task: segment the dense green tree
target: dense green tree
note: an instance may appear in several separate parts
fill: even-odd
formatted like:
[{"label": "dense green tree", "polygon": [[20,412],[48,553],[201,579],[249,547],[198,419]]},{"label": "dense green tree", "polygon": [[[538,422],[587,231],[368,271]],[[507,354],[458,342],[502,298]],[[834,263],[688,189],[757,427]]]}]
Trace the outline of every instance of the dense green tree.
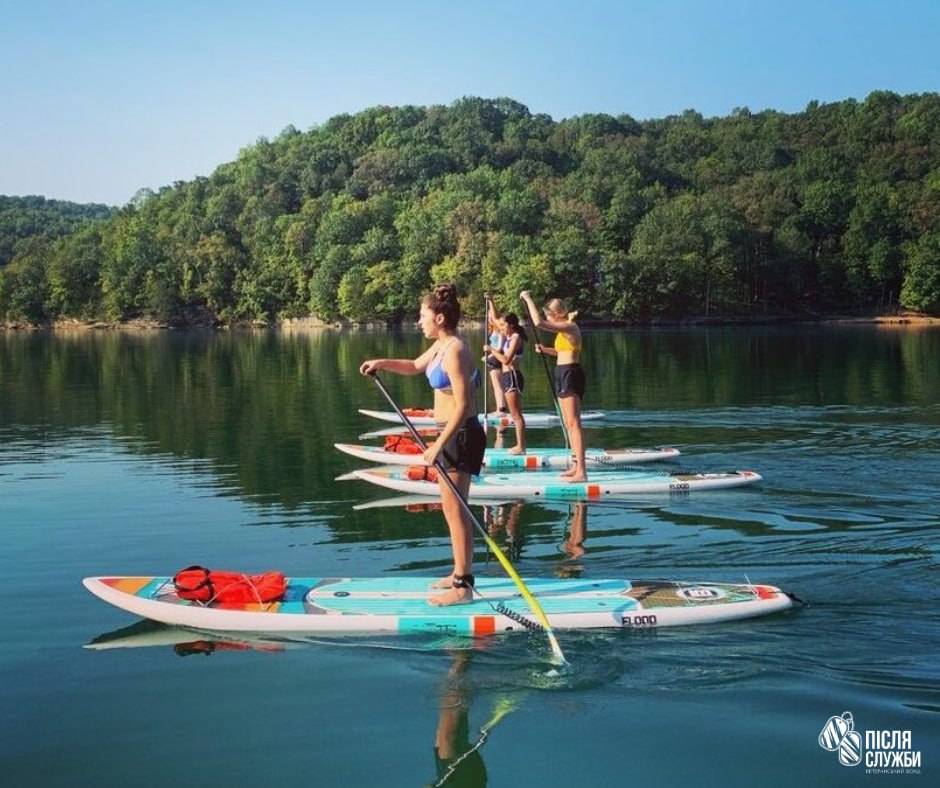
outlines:
[{"label": "dense green tree", "polygon": [[940,231],[928,234],[908,243],[905,248],[905,263],[907,271],[901,295],[901,304],[907,308],[934,313],[940,312]]},{"label": "dense green tree", "polygon": [[848,218],[843,240],[846,274],[860,304],[876,302],[879,307],[889,307],[896,303],[902,282],[902,235],[899,211],[899,195],[890,185],[882,183],[856,190],[855,204]]},{"label": "dense green tree", "polygon": [[686,314],[710,314],[714,309],[731,311],[739,296],[736,276],[737,256],[740,245],[735,237],[739,230],[735,218],[724,202],[681,194],[680,196],[651,210],[639,224],[629,255],[637,265],[636,283],[641,284],[636,295],[640,316],[680,316]]},{"label": "dense green tree", "polygon": [[100,300],[99,273],[102,267],[101,233],[99,227],[93,224],[77,231],[65,241],[55,245],[46,259],[45,276],[48,288],[46,308],[49,316],[71,316],[88,319],[96,317],[100,310]]},{"label": "dense green tree", "polygon": [[101,204],[79,204],[66,201],[52,200],[39,196],[15,197],[0,195],[0,269],[11,261],[20,241],[37,236],[53,239],[74,232],[85,224],[101,222],[113,215],[114,209]]},{"label": "dense green tree", "polygon": [[45,275],[46,262],[49,250],[48,242],[44,238],[34,237],[21,242],[17,259],[0,270],[0,305],[9,319],[38,323],[47,319],[46,305],[48,301],[48,287]]}]

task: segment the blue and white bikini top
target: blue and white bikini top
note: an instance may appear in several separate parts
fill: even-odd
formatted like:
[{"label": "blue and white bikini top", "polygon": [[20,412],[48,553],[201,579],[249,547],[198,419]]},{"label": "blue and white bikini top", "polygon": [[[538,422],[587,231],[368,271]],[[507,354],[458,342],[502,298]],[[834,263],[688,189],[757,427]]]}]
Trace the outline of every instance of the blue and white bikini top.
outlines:
[{"label": "blue and white bikini top", "polygon": [[[500,350],[504,355],[508,350],[515,334],[510,334],[505,336],[501,349]],[[523,355],[525,346],[525,342],[521,334],[520,339],[514,358],[521,358]]]},{"label": "blue and white bikini top", "polygon": [[[440,349],[431,361],[425,371],[426,377],[432,389],[446,391],[451,389],[451,382],[449,376],[443,367],[442,363],[444,354],[447,348],[452,342],[456,341],[456,336],[440,348]],[[470,378],[474,386],[479,386],[481,381],[480,371],[475,367]]]},{"label": "blue and white bikini top", "polygon": [[[512,340],[513,334],[505,335],[499,332],[494,332],[489,335],[488,343],[490,347],[503,354],[507,353]],[[515,357],[517,358],[523,356],[525,341],[520,341]]]}]

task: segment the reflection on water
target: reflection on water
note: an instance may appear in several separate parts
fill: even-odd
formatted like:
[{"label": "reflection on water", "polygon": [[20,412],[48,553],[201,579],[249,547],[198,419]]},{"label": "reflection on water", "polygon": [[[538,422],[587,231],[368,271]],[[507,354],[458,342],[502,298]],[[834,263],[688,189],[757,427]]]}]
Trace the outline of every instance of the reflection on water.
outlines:
[{"label": "reflection on water", "polygon": [[[149,334],[95,333],[56,335],[0,332],[0,430],[6,438],[44,446],[86,430],[105,431],[135,451],[209,462],[216,473],[253,500],[290,507],[312,500],[329,487],[337,466],[331,444],[361,434],[364,423],[355,408],[379,404],[374,388],[356,372],[362,357],[416,352],[424,341],[416,334],[394,335],[322,331],[303,334],[166,332]],[[850,440],[866,429],[885,452],[893,445],[911,448],[940,436],[940,331],[913,333],[854,330],[746,330],[674,332],[595,331],[584,358],[591,382],[586,406],[612,412],[603,438],[631,445],[672,442],[712,451],[766,446],[791,450]],[[429,396],[420,381],[405,378],[394,382],[398,402],[421,404]],[[543,376],[533,375],[526,404],[534,410],[551,404]],[[538,440],[562,445],[561,435],[542,430]]]},{"label": "reflection on water", "polygon": [[[469,717],[474,694],[484,694],[469,675],[474,653],[474,644],[471,640],[449,639],[445,643],[430,641],[424,647],[427,651],[447,655],[450,665],[440,678],[437,720],[433,738],[433,753],[436,776],[431,786],[486,786],[488,778],[481,750],[496,725],[519,706],[521,695],[506,688],[499,691],[489,719],[473,734]],[[201,633],[148,621],[139,621],[134,624],[99,635],[86,644],[85,648],[97,651],[154,647],[170,648],[176,656],[187,657],[197,655],[207,657],[223,653],[251,651],[277,655],[288,649],[307,648],[320,648],[329,642],[320,639],[247,636],[243,633]],[[332,646],[350,648],[350,638],[332,640]],[[383,648],[379,644],[359,643],[355,647]]]},{"label": "reflection on water", "polygon": [[583,503],[573,503],[571,507],[571,511],[566,538],[562,545],[562,549],[572,561],[567,563],[562,571],[564,576],[568,577],[575,576],[575,572],[581,570],[582,566],[574,562],[586,554],[586,550],[584,546],[587,536],[587,505]]},{"label": "reflection on water", "polygon": [[490,536],[497,540],[502,537],[504,548],[504,552],[511,561],[516,561],[521,558],[524,545],[524,536],[520,523],[520,517],[523,506],[523,501],[510,502],[483,506],[483,524]]},{"label": "reflection on water", "polygon": [[243,633],[233,633],[227,636],[216,632],[197,633],[189,629],[171,626],[148,620],[140,620],[132,624],[98,635],[86,644],[84,648],[96,651],[116,649],[132,649],[154,647],[170,647],[178,656],[209,655],[221,652],[254,650],[269,653],[278,653],[293,645],[290,641],[261,636],[247,636]]},{"label": "reflection on water", "polygon": [[476,743],[471,743],[469,716],[470,697],[465,675],[470,666],[471,651],[454,651],[452,664],[442,685],[438,722],[434,742],[434,753],[437,776],[434,786],[450,785],[483,786],[487,785],[487,772],[480,750],[497,718],[483,727]]},{"label": "reflection on water", "polygon": [[[340,333],[197,333],[48,335],[0,333],[0,567],[18,602],[0,609],[6,644],[0,652],[1,698],[18,716],[0,741],[0,769],[14,784],[73,785],[82,773],[113,784],[141,784],[141,762],[154,786],[177,778],[177,764],[204,764],[207,774],[248,783],[275,778],[295,785],[315,774],[326,784],[421,784],[440,779],[431,745],[450,731],[453,753],[472,749],[505,695],[526,695],[513,713],[502,716],[479,751],[492,782],[553,786],[583,783],[586,762],[601,784],[832,784],[848,779],[815,743],[827,718],[851,708],[859,728],[912,730],[915,741],[939,741],[940,584],[936,578],[940,463],[940,333],[834,329],[591,332],[584,361],[590,375],[586,407],[608,410],[608,422],[587,431],[592,446],[676,445],[684,454],[670,467],[694,470],[755,469],[766,479],[759,487],[683,497],[649,497],[626,504],[511,503],[487,510],[487,527],[523,577],[569,576],[767,582],[795,591],[809,606],[766,619],[670,630],[557,633],[574,671],[560,680],[546,678],[544,636],[520,634],[468,646],[406,639],[325,642],[229,639],[135,623],[84,593],[79,578],[99,574],[163,574],[193,563],[236,569],[327,576],[436,575],[450,564],[448,535],[434,503],[333,480],[359,464],[331,447],[373,427],[355,409],[384,405],[357,368],[364,357],[409,355],[423,343],[416,334]],[[393,392],[401,404],[428,404],[421,380],[395,379]],[[577,747],[553,749],[548,760],[519,757],[559,738],[560,725],[577,733]],[[533,374],[525,398],[532,410],[552,407],[543,375]],[[261,709],[279,724],[244,735],[245,711]],[[214,735],[206,737],[205,718],[181,720],[180,708],[213,708]],[[478,575],[503,574],[478,544]],[[562,435],[543,429],[532,444],[563,445]],[[119,626],[126,629],[88,645],[89,634]],[[176,660],[173,646],[211,658]],[[164,763],[151,758],[156,746],[175,754]],[[123,644],[163,642],[163,648],[118,648]]]}]

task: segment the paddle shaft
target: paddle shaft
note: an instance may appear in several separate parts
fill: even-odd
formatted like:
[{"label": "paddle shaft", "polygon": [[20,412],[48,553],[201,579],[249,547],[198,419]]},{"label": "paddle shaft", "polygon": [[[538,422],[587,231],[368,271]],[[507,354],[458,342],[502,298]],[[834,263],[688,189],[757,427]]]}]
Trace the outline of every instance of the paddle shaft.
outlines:
[{"label": "paddle shaft", "polygon": [[[569,437],[567,428],[565,424],[564,417],[555,389],[553,376],[550,370],[544,353],[536,353],[541,357],[543,368],[547,378],[555,409],[563,434],[566,449],[570,455],[571,450]],[[522,299],[530,320],[528,321],[532,323],[532,330],[535,337],[535,344],[542,345],[541,340],[536,323],[526,302]],[[532,351],[535,352],[534,346]]]},{"label": "paddle shaft", "polygon": [[[516,585],[548,637],[552,651],[558,663],[564,665],[567,661],[555,636],[547,616],[541,606],[527,587],[503,552],[482,526],[470,507],[468,502],[439,460],[435,459],[435,467],[439,476],[458,499],[462,508],[506,572]],[[401,419],[422,451],[426,451],[427,446],[418,431],[396,403],[376,373],[369,373],[382,393]]]},{"label": "paddle shaft", "polygon": [[[487,420],[486,415],[488,411],[487,406],[487,391],[491,383],[490,376],[490,371],[487,364],[490,352],[485,350],[484,355],[483,404],[483,410],[484,416],[483,423],[484,435],[487,431]],[[488,294],[484,294],[484,308],[483,333],[484,345],[488,347],[490,334],[489,327],[490,300]]]}]

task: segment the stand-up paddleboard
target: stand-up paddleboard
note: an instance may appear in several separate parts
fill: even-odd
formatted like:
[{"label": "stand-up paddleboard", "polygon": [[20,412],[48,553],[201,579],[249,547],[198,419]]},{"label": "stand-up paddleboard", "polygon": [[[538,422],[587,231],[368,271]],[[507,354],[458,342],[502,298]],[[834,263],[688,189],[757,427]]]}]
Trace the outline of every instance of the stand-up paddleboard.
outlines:
[{"label": "stand-up paddleboard", "polygon": [[[483,460],[483,467],[493,469],[510,469],[531,470],[568,467],[572,452],[562,447],[554,448],[530,448],[525,455],[511,454],[508,448],[487,448]],[[669,447],[653,447],[649,448],[585,449],[585,459],[588,467],[600,468],[673,459],[680,455],[680,450]],[[334,443],[336,449],[357,458],[382,464],[405,465],[426,464],[421,454],[403,453],[377,446],[357,444]]]},{"label": "stand-up paddleboard", "polygon": [[[351,507],[353,511],[361,511],[373,509],[401,508],[411,512],[434,511],[440,511],[442,506],[440,498],[417,494],[397,494],[388,497],[363,501]],[[477,497],[473,501],[473,505],[488,507],[502,507],[526,503],[521,499],[508,499],[504,497],[484,498]],[[571,502],[560,502],[565,505]]]},{"label": "stand-up paddleboard", "polygon": [[[412,436],[411,432],[403,423],[399,422],[398,426],[387,427],[369,431],[363,433],[358,436],[358,440],[372,440],[378,438],[385,438],[391,436]],[[416,428],[418,433],[424,438],[435,439],[440,435],[440,429],[436,427],[426,427]]]},{"label": "stand-up paddleboard", "polygon": [[[360,511],[372,509],[393,508],[402,508],[410,512],[433,511],[439,511],[442,506],[440,499],[423,495],[411,495],[399,494],[384,498],[365,501],[352,506],[353,511]],[[473,504],[480,506],[500,507],[524,502],[521,500],[508,500],[504,498],[483,499],[475,497]]]},{"label": "stand-up paddleboard", "polygon": [[[508,578],[478,578],[473,603],[437,608],[427,602],[433,579],[416,577],[348,579],[291,578],[283,601],[261,604],[229,604],[218,606],[180,599],[175,592],[171,577],[90,577],[82,581],[92,594],[127,612],[170,625],[231,632],[395,635],[413,633],[482,636],[511,631],[526,631],[519,619],[530,620],[530,610],[515,584]],[[648,628],[722,622],[773,613],[792,607],[792,598],[777,588],[769,585],[681,582],[535,578],[524,581],[540,602],[553,629]]]},{"label": "stand-up paddleboard", "polygon": [[[411,436],[412,432],[400,421],[396,426],[390,426],[364,432],[358,435],[357,440],[363,441],[392,436]],[[421,426],[415,428],[422,437],[433,439],[440,435],[440,429],[436,426]],[[551,430],[560,428],[558,424],[542,423],[534,425],[527,423],[527,430]],[[594,421],[584,424],[585,428],[601,427],[605,422],[600,421]],[[510,424],[494,426],[497,431],[512,430],[514,425]]]},{"label": "stand-up paddleboard", "polygon": [[[722,489],[749,485],[763,480],[760,474],[748,470],[710,473],[638,469],[624,469],[617,471],[590,471],[588,483],[568,483],[554,471],[532,471],[524,474],[514,473],[488,473],[472,478],[469,491],[469,498],[536,498],[550,500],[598,500],[604,498],[628,498],[639,494],[660,493],[682,494],[697,491]],[[337,478],[337,480],[361,479],[385,488],[405,493],[439,496],[440,491],[433,469],[416,465],[405,468],[398,466],[354,470]]]},{"label": "stand-up paddleboard", "polygon": [[[404,408],[403,412],[415,426],[434,426],[436,423],[432,409]],[[559,424],[559,418],[556,413],[544,412],[525,412],[526,426],[542,426]],[[359,413],[370,417],[389,422],[403,423],[395,411],[382,411],[360,408]],[[502,427],[509,427],[514,425],[513,419],[508,415],[487,414],[485,418],[487,426]],[[606,416],[603,411],[584,411],[581,415],[581,421],[590,421],[602,419]],[[484,415],[480,414],[479,418],[483,423]]]}]

